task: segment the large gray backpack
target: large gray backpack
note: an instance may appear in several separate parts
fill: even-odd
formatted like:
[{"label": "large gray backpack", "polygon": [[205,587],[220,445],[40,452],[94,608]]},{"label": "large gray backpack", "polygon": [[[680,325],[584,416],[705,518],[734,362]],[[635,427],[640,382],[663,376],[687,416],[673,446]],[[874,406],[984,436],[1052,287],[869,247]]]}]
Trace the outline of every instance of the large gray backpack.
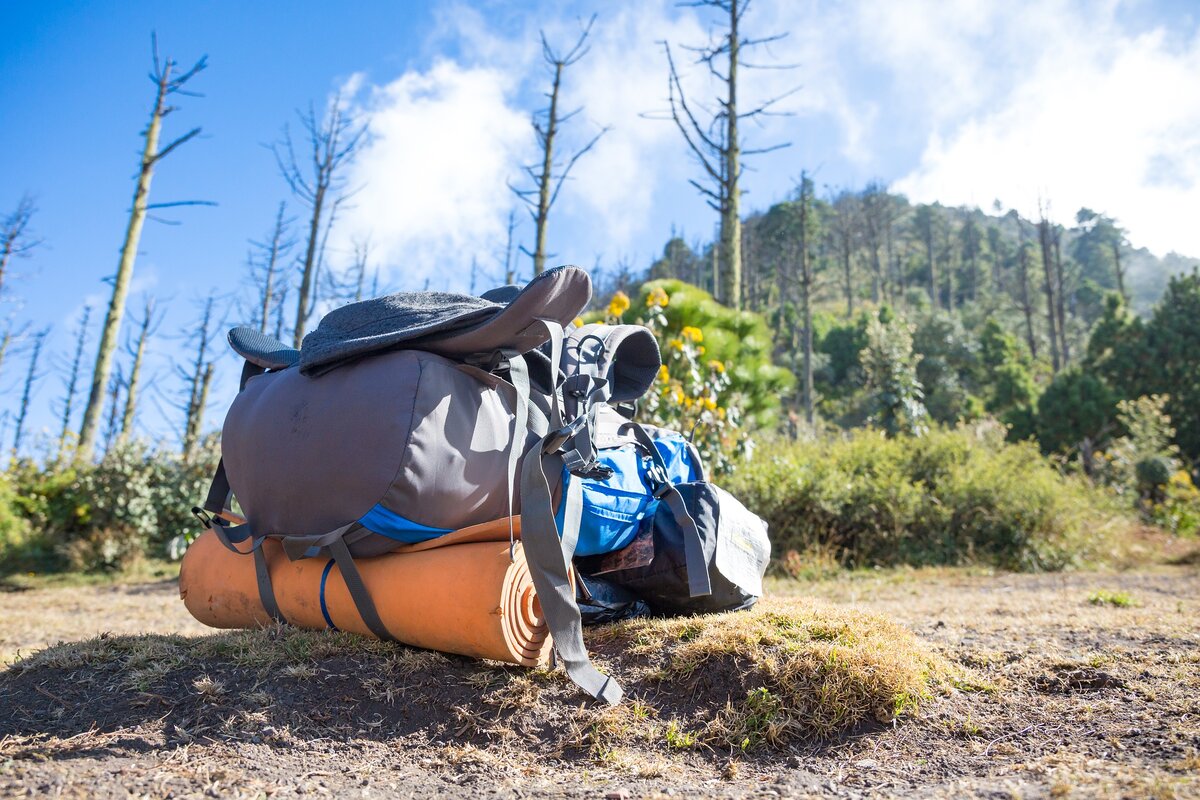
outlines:
[{"label": "large gray backpack", "polygon": [[[383,640],[391,638],[359,576],[354,561],[466,527],[520,514],[522,544],[558,657],[571,678],[591,695],[615,704],[621,687],[593,667],[587,657],[571,572],[586,502],[584,485],[611,478],[619,448],[639,448],[651,478],[646,487],[679,534],[679,561],[653,573],[682,578],[686,598],[713,598],[715,587],[735,587],[728,600],[718,591],[720,607],[739,607],[758,598],[768,550],[764,529],[753,526],[732,584],[717,563],[718,520],[704,527],[709,512],[693,514],[654,441],[656,432],[631,422],[614,411],[637,401],[652,383],[661,364],[656,340],[638,326],[570,326],[590,300],[590,278],[579,268],[561,267],[540,275],[522,289],[507,286],[479,297],[442,293],[402,293],[341,307],[326,315],[297,352],[249,327],[231,331],[230,346],[246,359],[241,390],[228,412],[223,429],[221,462],[200,516],[232,550],[254,553],[263,607],[282,621],[260,543],[276,538],[291,559],[324,556],[335,559],[365,623]],[[235,496],[244,523],[229,509]]]}]

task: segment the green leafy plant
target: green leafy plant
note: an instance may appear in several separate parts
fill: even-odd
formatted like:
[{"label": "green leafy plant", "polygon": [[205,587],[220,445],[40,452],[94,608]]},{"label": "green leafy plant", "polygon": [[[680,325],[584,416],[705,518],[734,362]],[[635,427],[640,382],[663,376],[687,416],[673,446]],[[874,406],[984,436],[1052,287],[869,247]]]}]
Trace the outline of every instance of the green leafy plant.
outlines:
[{"label": "green leafy plant", "polygon": [[786,558],[789,551],[827,553],[846,566],[961,564],[977,563],[1018,570],[1056,569],[1094,559],[1107,552],[1113,534],[1132,524],[1114,498],[1079,475],[1063,475],[1028,442],[1006,443],[1005,428],[991,421],[950,428],[933,427],[920,438],[889,438],[880,430],[858,430],[810,441],[774,442],[760,447],[753,461],[739,463],[726,487],[769,523],[774,553]]}]

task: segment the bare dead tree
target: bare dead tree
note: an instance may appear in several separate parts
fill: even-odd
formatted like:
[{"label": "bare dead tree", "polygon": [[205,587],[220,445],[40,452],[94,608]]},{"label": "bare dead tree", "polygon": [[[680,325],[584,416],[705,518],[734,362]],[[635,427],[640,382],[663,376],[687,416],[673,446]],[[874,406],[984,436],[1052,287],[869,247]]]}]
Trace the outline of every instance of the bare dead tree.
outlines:
[{"label": "bare dead tree", "polygon": [[532,258],[534,275],[540,275],[544,270],[547,257],[546,244],[550,212],[571,171],[580,158],[590,151],[610,128],[604,127],[584,145],[564,160],[558,156],[556,148],[558,136],[564,125],[581,112],[581,107],[565,113],[560,110],[560,97],[564,71],[584,57],[589,49],[587,41],[596,18],[594,14],[586,24],[574,45],[565,53],[552,47],[547,40],[544,31],[540,34],[543,59],[551,74],[551,88],[546,94],[548,105],[533,115],[532,124],[542,157],[538,164],[524,166],[522,170],[533,185],[527,188],[519,188],[510,183],[509,187],[527,206],[535,227],[535,245],[533,251],[522,248],[522,252]]},{"label": "bare dead tree", "polygon": [[289,287],[285,284],[281,288],[279,301],[276,305],[276,317],[275,321],[274,338],[279,341],[283,341],[284,331],[286,326],[285,311],[284,307],[287,301]]},{"label": "bare dead tree", "polygon": [[306,112],[297,111],[310,150],[308,159],[298,158],[290,128],[285,126],[282,140],[272,147],[278,168],[291,191],[309,211],[304,250],[300,263],[300,280],[293,340],[294,347],[299,347],[316,304],[317,282],[329,234],[335,220],[338,207],[349,199],[354,191],[347,188],[344,171],[351,164],[367,137],[367,126],[359,122],[348,109],[339,91],[319,118],[312,104]]},{"label": "bare dead tree", "polygon": [[1057,373],[1061,368],[1061,360],[1054,286],[1054,272],[1050,224],[1045,215],[1041,200],[1039,198],[1039,220],[1037,224],[1044,279],[1043,286],[1046,299],[1047,320],[1053,372]]},{"label": "bare dead tree", "polygon": [[11,263],[13,259],[27,256],[42,241],[32,235],[29,225],[36,210],[33,197],[27,194],[22,196],[13,212],[6,216],[0,226],[0,296],[6,288]]},{"label": "bare dead tree", "polygon": [[295,220],[286,216],[286,202],[280,202],[272,229],[262,240],[251,240],[252,251],[247,258],[251,279],[258,291],[258,302],[255,312],[260,332],[266,333],[273,307],[281,302],[281,274],[284,268],[284,262],[297,242],[290,234],[290,226]]},{"label": "bare dead tree", "polygon": [[371,251],[371,244],[369,238],[353,242],[353,255],[352,274],[354,278],[354,301],[358,302],[364,299],[365,282]]},{"label": "bare dead tree", "polygon": [[1031,245],[1024,241],[1022,237],[1018,252],[1018,269],[1019,289],[1018,300],[1025,322],[1026,341],[1032,357],[1036,360],[1038,352],[1037,340],[1034,328],[1034,308],[1032,300],[1029,271]]},{"label": "bare dead tree", "polygon": [[852,317],[854,312],[853,256],[857,246],[858,220],[860,213],[858,200],[852,192],[844,191],[830,201],[833,211],[830,220],[829,230],[837,256],[843,272],[843,286],[847,307],[847,317]]},{"label": "bare dead tree", "polygon": [[135,324],[138,332],[133,342],[127,342],[126,350],[132,359],[126,390],[124,409],[121,420],[120,436],[124,439],[130,438],[133,434],[139,396],[142,369],[149,339],[157,330],[163,319],[162,315],[157,315],[157,304],[154,298],[146,296],[142,314]]},{"label": "bare dead tree", "polygon": [[943,273],[945,280],[946,308],[953,313],[956,307],[957,294],[956,275],[961,265],[957,250],[953,243],[953,217],[951,217],[941,229],[943,237],[942,244],[943,262],[945,266]]},{"label": "bare dead tree", "polygon": [[104,439],[104,453],[108,452],[117,440],[118,434],[118,423],[120,407],[120,392],[126,386],[122,368],[119,364],[111,377],[108,393],[108,416]]},{"label": "bare dead tree", "polygon": [[45,339],[49,332],[49,328],[45,328],[34,335],[33,344],[16,421],[12,453],[15,458],[19,453],[23,440],[25,426],[35,385],[42,376],[38,371],[38,366]]},{"label": "bare dead tree", "polygon": [[185,88],[189,81],[205,68],[207,58],[203,57],[189,69],[176,75],[177,62],[170,58],[160,61],[156,38],[153,42],[153,67],[150,77],[157,88],[148,126],[143,133],[145,140],[132,206],[113,286],[113,291],[102,330],[88,400],[85,407],[76,458],[80,461],[89,460],[92,456],[121,325],[143,225],[149,212],[153,209],[189,205],[212,205],[203,201],[185,201],[155,204],[149,204],[149,193],[155,169],[160,162],[180,147],[200,135],[201,129],[196,127],[164,146],[160,146],[160,136],[164,119],[177,109],[169,101],[176,95],[197,96]]},{"label": "bare dead tree", "polygon": [[3,367],[13,342],[21,338],[27,328],[27,324],[14,333],[11,323],[6,326],[3,334],[0,337],[0,367]]},{"label": "bare dead tree", "polygon": [[936,215],[935,206],[921,205],[917,207],[914,217],[914,223],[925,250],[928,275],[928,290],[931,306],[936,309],[940,306],[940,301],[937,274],[937,262],[934,241],[936,226]]},{"label": "bare dead tree", "polygon": [[185,422],[182,434],[182,453],[186,461],[190,460],[198,443],[203,424],[214,367],[210,357],[210,349],[217,331],[223,323],[214,316],[216,297],[210,294],[204,302],[199,326],[192,336],[196,347],[196,356],[188,369],[177,366],[177,372],[185,382]]},{"label": "bare dead tree", "polygon": [[515,212],[510,210],[507,222],[507,233],[505,249],[504,266],[504,285],[511,285],[515,283],[515,276],[513,268],[513,254],[515,219]]},{"label": "bare dead tree", "polygon": [[814,264],[809,252],[809,233],[813,192],[812,180],[802,171],[799,189],[798,273],[801,299],[803,328],[802,361],[802,398],[806,422],[811,429],[815,423],[814,405],[813,338],[812,306],[814,294],[817,288]]},{"label": "bare dead tree", "polygon": [[1122,265],[1121,258],[1122,237],[1119,233],[1111,240],[1110,245],[1114,264],[1115,276],[1119,291],[1127,306],[1131,300],[1126,290],[1125,279],[1125,273]]},{"label": "bare dead tree", "polygon": [[[751,0],[695,0],[681,5],[717,10],[722,20],[722,31],[713,39],[700,47],[686,47],[723,87],[714,111],[705,110],[704,105],[689,103],[669,43],[663,42],[669,68],[668,87],[671,117],[704,173],[703,179],[689,181],[719,215],[720,229],[716,260],[718,277],[713,293],[719,300],[740,309],[742,296],[742,254],[740,205],[743,158],[790,146],[785,143],[750,149],[744,148],[739,126],[742,121],[782,114],[774,108],[795,89],[747,110],[739,106],[739,69],[765,67],[743,61],[744,51],[782,39],[786,33],[754,39],[744,37],[740,29]],[[769,68],[788,69],[788,64]],[[697,113],[708,118],[702,121]]]},{"label": "bare dead tree", "polygon": [[1067,325],[1065,301],[1066,291],[1066,282],[1061,254],[1061,226],[1054,225],[1052,230],[1056,291],[1056,310],[1063,363],[1064,367],[1070,364],[1070,348]]},{"label": "bare dead tree", "polygon": [[860,208],[864,242],[868,254],[872,278],[872,301],[878,305],[888,294],[888,283],[882,254],[890,246],[891,226],[895,215],[886,186],[876,180],[868,183],[861,195]]},{"label": "bare dead tree", "polygon": [[62,422],[58,444],[59,458],[66,451],[71,419],[78,388],[78,383],[83,354],[87,339],[89,321],[92,310],[90,306],[85,306],[83,310],[76,334],[76,343],[67,376],[65,387],[66,392],[62,407]]}]

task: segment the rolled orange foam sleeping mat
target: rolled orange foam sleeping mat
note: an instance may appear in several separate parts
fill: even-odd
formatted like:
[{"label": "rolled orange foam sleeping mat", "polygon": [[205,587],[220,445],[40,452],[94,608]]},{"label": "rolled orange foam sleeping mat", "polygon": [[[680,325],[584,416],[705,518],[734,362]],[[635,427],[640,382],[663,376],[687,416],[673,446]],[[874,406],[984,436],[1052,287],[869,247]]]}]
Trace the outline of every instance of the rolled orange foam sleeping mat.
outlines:
[{"label": "rolled orange foam sleeping mat", "polygon": [[[507,520],[450,533],[435,540],[355,562],[384,624],[397,640],[413,646],[531,666],[547,661],[551,643],[519,541],[510,555]],[[272,624],[272,619],[260,601],[253,557],[230,552],[207,530],[188,547],[181,566],[179,591],[187,609],[198,621],[216,628],[254,628]],[[338,568],[332,559],[314,558],[290,561],[276,541],[263,542],[278,608],[290,624],[307,629],[335,629],[373,636],[358,612]]]}]

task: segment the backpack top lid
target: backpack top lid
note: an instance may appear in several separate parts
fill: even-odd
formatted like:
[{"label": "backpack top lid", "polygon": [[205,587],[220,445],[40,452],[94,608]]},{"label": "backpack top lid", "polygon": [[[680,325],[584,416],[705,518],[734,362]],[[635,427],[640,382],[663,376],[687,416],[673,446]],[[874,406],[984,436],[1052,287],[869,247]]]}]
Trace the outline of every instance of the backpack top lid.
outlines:
[{"label": "backpack top lid", "polygon": [[509,349],[524,353],[542,344],[547,338],[543,326],[533,324],[540,318],[566,326],[585,308],[591,297],[591,280],[585,271],[575,266],[562,266],[541,273],[522,289],[507,287],[485,293],[485,297],[443,292],[403,292],[343,306],[328,313],[313,332],[305,335],[299,357],[300,372],[313,377],[346,362],[370,353],[402,345],[454,358]]}]

